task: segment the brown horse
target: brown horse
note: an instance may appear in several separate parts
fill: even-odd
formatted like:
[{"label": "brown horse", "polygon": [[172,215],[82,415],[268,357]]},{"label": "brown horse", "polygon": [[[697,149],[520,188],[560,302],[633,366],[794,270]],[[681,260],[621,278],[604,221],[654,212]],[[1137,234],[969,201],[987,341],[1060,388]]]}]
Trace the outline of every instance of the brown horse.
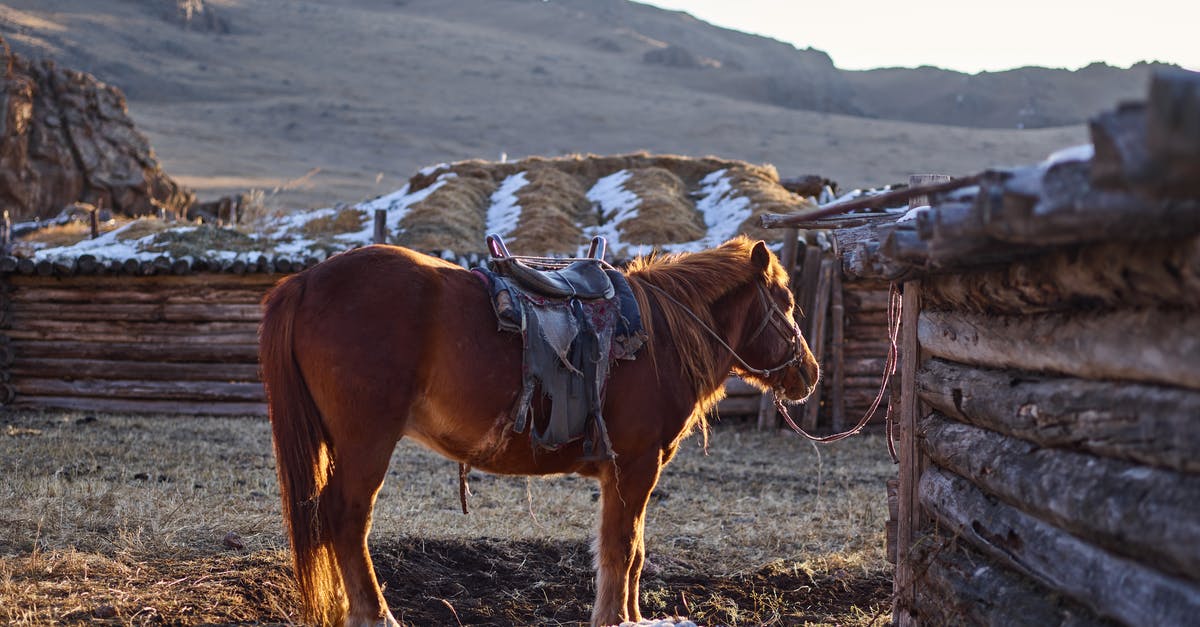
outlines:
[{"label": "brown horse", "polygon": [[626,271],[649,333],[648,348],[637,359],[613,364],[603,411],[615,458],[607,461],[582,461],[578,442],[553,451],[535,449],[527,435],[513,432],[511,411],[521,389],[521,342],[517,334],[499,333],[487,290],[477,276],[457,266],[401,248],[373,246],[348,252],[281,281],[265,299],[260,345],[262,373],[268,396],[282,500],[294,556],[294,567],[308,620],[321,624],[396,625],[378,586],[367,545],[373,507],[396,443],[406,435],[451,459],[491,473],[530,475],[574,473],[597,479],[601,490],[600,525],[594,553],[597,576],[593,626],[640,620],[639,581],[645,554],[643,534],[647,502],[665,464],[720,397],[730,370],[793,401],[808,397],[818,380],[818,366],[792,318],[793,299],[783,267],[763,244],[742,237],[709,251],[636,260]]}]

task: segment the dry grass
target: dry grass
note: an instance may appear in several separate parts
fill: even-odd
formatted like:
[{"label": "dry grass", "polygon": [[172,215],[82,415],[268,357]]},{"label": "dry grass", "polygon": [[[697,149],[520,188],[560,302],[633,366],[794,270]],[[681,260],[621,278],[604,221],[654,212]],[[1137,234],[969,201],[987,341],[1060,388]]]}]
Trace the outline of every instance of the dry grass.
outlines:
[{"label": "dry grass", "polygon": [[732,184],[741,194],[751,200],[752,214],[739,226],[739,231],[753,238],[779,242],[783,236],[783,229],[765,229],[760,226],[759,221],[760,216],[766,213],[793,213],[807,206],[809,202],[781,187],[777,171],[772,166],[733,167],[727,172]]},{"label": "dry grass", "polygon": [[300,229],[301,234],[307,238],[312,239],[359,231],[362,229],[368,216],[365,211],[344,206],[331,215],[317,217],[304,224]]},{"label": "dry grass", "polygon": [[591,210],[591,203],[586,196],[587,190],[578,179],[558,169],[551,167],[535,167],[526,171],[526,183],[515,195],[521,207],[520,219],[512,234],[511,243],[512,252],[516,254],[543,254],[548,253],[573,254],[585,243],[581,227],[596,223],[596,217]]},{"label": "dry grass", "polygon": [[[298,618],[279,513],[268,427],[264,420],[9,412],[0,419],[0,524],[0,624],[89,623],[101,619],[120,624],[289,622]],[[647,522],[649,559],[642,604],[648,615],[687,613],[702,624],[880,624],[888,602],[889,578],[883,554],[884,480],[894,472],[880,436],[866,436],[818,450],[788,434],[760,433],[727,423],[714,431],[706,457],[694,437],[667,470],[654,497]],[[376,511],[372,548],[394,612],[419,625],[453,622],[445,603],[450,603],[466,625],[573,624],[586,618],[592,593],[588,545],[595,522],[595,485],[581,478],[531,479],[482,475],[472,477],[471,515],[458,512],[456,465],[407,441],[398,448]],[[245,548],[228,547],[224,540],[232,531]]]},{"label": "dry grass", "polygon": [[[76,221],[61,225],[48,226],[29,233],[13,242],[13,253],[19,256],[30,256],[36,248],[49,248],[74,245],[90,237],[90,224],[80,221]],[[132,221],[141,222],[141,220],[132,220],[126,217],[118,217],[99,223],[99,232],[103,234],[121,227]]]},{"label": "dry grass", "polygon": [[176,259],[188,256],[203,256],[209,251],[258,252],[269,252],[269,245],[238,230],[220,227],[209,224],[200,224],[193,229],[185,231],[167,230],[157,234],[150,242],[140,245],[141,251],[161,253]]},{"label": "dry grass", "polygon": [[489,176],[464,170],[459,176],[449,178],[443,185],[421,201],[413,205],[400,224],[400,234],[397,238],[396,244],[422,251],[482,252],[485,247],[486,211],[491,194],[495,191],[496,185]]}]

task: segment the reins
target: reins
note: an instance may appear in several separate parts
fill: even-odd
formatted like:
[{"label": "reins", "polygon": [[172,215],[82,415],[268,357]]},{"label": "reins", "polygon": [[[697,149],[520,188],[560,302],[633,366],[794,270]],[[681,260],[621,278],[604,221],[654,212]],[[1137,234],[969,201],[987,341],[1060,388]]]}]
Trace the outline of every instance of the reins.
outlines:
[{"label": "reins", "polygon": [[[825,443],[835,442],[860,433],[874,416],[889,386],[890,380],[898,364],[898,336],[902,301],[899,291],[893,282],[889,289],[888,328],[889,349],[880,388],[871,405],[854,427],[846,431],[825,436],[814,436],[798,425],[789,413],[777,387],[772,389],[774,404],[790,428],[800,435],[814,442]],[[793,342],[793,355],[787,362],[768,369],[762,369],[751,366],[714,330],[687,306],[659,287],[649,283],[643,283],[680,308],[694,320],[723,347],[728,350],[737,362],[749,372],[762,377],[767,377],[798,362],[801,358],[799,344],[800,330],[792,320]],[[757,337],[777,315],[783,316],[774,302],[766,298],[769,309],[764,320],[755,331],[751,340]],[[888,413],[885,419],[888,448],[893,460],[897,459],[892,436],[892,423],[889,404]],[[760,296],[763,289],[759,284]]]}]

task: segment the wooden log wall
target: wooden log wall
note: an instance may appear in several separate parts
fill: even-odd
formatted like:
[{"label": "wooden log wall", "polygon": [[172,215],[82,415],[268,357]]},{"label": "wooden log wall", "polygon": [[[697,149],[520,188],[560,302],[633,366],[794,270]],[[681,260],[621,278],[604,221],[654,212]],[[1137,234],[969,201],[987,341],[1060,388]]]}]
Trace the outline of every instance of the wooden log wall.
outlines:
[{"label": "wooden log wall", "polygon": [[15,407],[58,408],[98,411],[229,415],[265,414],[265,401],[257,366],[257,326],[260,318],[259,301],[279,275],[262,273],[241,275],[204,273],[181,276],[66,276],[10,275],[5,279],[3,345],[7,363],[5,401]]}]

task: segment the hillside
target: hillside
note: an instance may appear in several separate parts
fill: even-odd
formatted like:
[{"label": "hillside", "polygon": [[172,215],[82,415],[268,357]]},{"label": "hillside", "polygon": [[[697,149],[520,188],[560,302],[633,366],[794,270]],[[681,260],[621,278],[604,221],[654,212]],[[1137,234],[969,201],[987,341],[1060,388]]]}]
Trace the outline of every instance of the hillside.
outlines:
[{"label": "hillside", "polygon": [[[1072,126],[1016,132],[1009,120],[1013,104],[979,105],[984,117],[932,115],[929,102],[904,93],[903,87],[927,94],[959,88],[952,73],[911,70],[856,73],[838,71],[824,53],[715,27],[686,15],[621,0],[479,0],[449,3],[435,0],[185,0],[8,0],[0,9],[0,32],[17,52],[92,73],[126,92],[132,118],[149,138],[165,170],[205,198],[249,188],[266,189],[271,203],[284,206],[324,206],[385,194],[400,188],[417,169],[438,162],[581,153],[614,154],[641,151],[720,157],[775,165],[783,178],[816,172],[852,187],[901,181],[914,172],[968,173],[989,166],[1037,161],[1056,148],[1084,141],[1083,116],[1112,104],[1112,90],[1097,88],[1077,97],[1061,74],[1046,74],[1049,85],[1029,83],[1047,98],[1074,106],[1046,106],[1045,121]],[[1098,85],[1119,84],[1136,96],[1146,83],[1136,72],[1116,70],[1088,80]],[[1012,89],[996,90],[983,81],[970,98],[1001,90],[1013,103],[1022,100]],[[949,120],[963,127],[920,123]]]}]

